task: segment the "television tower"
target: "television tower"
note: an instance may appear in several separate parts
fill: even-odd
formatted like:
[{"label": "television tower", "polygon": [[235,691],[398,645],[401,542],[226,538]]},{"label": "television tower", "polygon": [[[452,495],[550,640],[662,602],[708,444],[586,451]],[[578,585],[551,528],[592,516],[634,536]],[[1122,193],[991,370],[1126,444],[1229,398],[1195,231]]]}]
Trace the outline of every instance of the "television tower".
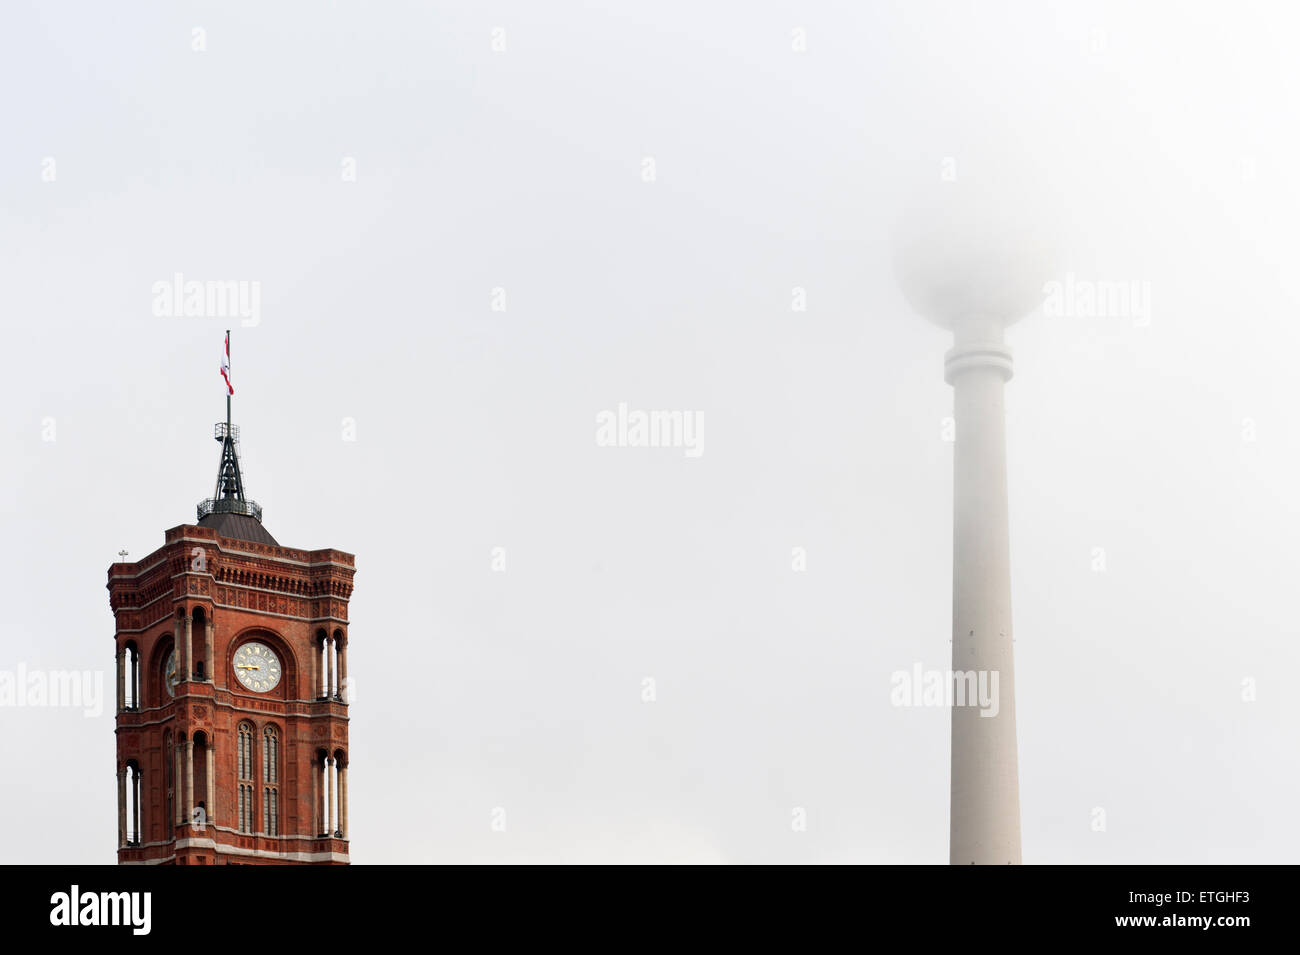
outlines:
[{"label": "television tower", "polygon": [[922,315],[952,333],[954,346],[945,355],[944,378],[953,388],[955,428],[953,538],[952,671],[962,674],[998,675],[997,714],[988,716],[974,700],[955,697],[951,717],[950,858],[952,864],[1020,864],[1021,855],[1004,400],[1004,385],[1012,376],[1012,353],[1004,342],[1004,329],[1039,305],[1052,253],[1035,228],[1031,209],[986,184],[943,183],[926,201],[913,208],[894,236],[895,271],[908,302]]}]

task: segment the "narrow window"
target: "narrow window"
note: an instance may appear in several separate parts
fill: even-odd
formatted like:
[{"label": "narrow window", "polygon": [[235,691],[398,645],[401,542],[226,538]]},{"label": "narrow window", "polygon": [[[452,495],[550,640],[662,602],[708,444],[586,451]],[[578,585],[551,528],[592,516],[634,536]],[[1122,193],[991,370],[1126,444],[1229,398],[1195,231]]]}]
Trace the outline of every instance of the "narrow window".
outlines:
[{"label": "narrow window", "polygon": [[275,726],[267,726],[264,732],[263,775],[264,789],[264,830],[267,835],[278,836],[278,794],[279,742],[278,731]]},{"label": "narrow window", "polygon": [[239,832],[252,833],[255,819],[253,791],[253,763],[252,754],[253,726],[248,723],[241,723],[238,728],[237,751],[238,793],[238,812]]}]

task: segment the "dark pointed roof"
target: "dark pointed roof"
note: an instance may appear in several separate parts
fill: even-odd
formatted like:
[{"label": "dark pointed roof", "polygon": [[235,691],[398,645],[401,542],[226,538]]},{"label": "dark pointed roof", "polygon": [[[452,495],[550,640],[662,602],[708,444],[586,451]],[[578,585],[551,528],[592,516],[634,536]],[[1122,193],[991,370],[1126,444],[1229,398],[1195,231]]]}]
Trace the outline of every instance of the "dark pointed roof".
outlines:
[{"label": "dark pointed roof", "polygon": [[199,526],[212,528],[221,536],[226,538],[278,546],[278,542],[274,538],[257,519],[249,515],[224,512],[214,512],[201,517],[198,522]]}]

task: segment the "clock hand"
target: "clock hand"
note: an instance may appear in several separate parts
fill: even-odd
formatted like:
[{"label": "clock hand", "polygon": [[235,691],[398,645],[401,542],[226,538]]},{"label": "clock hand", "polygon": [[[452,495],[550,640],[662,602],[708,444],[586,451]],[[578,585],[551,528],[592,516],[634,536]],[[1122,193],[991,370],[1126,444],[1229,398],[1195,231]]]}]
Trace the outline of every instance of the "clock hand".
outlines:
[{"label": "clock hand", "polygon": [[245,669],[256,669],[260,670],[260,666],[254,665],[236,665],[236,668]]}]

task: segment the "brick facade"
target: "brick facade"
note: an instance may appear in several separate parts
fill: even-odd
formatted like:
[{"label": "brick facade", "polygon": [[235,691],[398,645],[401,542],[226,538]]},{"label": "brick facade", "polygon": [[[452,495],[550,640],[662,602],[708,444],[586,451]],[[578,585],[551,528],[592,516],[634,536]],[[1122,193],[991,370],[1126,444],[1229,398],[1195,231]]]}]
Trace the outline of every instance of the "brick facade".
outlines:
[{"label": "brick facade", "polygon": [[[332,549],[307,551],[221,536],[211,527],[184,525],[167,530],[163,546],[137,563],[114,563],[107,572],[110,603],[116,618],[117,682],[118,859],[120,864],[346,864],[349,860],[347,811],[348,718],[346,669],[347,615],[354,571],[354,556]],[[235,652],[252,641],[272,650],[282,668],[278,685],[262,693],[245,688],[235,677]],[[175,670],[172,696],[165,670],[171,656]],[[240,724],[251,729],[240,760]],[[185,636],[193,647],[186,680]]]}]

